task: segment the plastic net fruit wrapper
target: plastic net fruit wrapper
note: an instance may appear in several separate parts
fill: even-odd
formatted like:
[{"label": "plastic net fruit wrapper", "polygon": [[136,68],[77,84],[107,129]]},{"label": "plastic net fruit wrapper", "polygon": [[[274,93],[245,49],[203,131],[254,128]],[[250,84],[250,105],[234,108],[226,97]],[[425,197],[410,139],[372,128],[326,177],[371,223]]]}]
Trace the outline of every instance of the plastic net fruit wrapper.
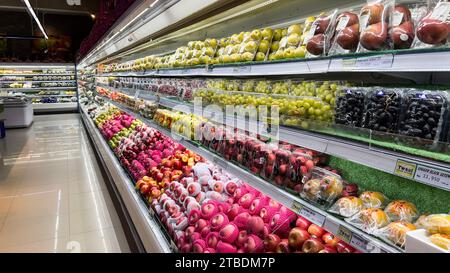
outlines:
[{"label": "plastic net fruit wrapper", "polygon": [[406,221],[399,220],[399,221],[392,222],[390,223],[386,226],[375,231],[374,234],[378,237],[379,237],[385,241],[390,242],[393,244],[402,248],[404,248],[405,242],[406,233],[409,231],[415,230],[416,229],[415,225],[411,224],[410,222]]},{"label": "plastic net fruit wrapper", "polygon": [[426,229],[430,234],[435,234],[439,233],[443,234],[450,235],[450,215],[448,214],[433,214],[431,215],[425,216],[421,216],[415,223],[417,227]]},{"label": "plastic net fruit wrapper", "polygon": [[349,196],[345,197],[342,197],[335,202],[330,208],[328,211],[332,213],[340,215],[344,217],[350,217],[361,211],[364,208],[362,200],[360,198],[353,196]]},{"label": "plastic net fruit wrapper", "polygon": [[385,211],[389,218],[393,221],[401,220],[409,222],[413,222],[415,220],[419,217],[419,212],[416,206],[413,204],[407,201],[403,200],[395,200],[390,203],[386,206]]},{"label": "plastic net fruit wrapper", "polygon": [[359,197],[363,202],[364,207],[369,208],[384,208],[389,202],[389,200],[383,193],[379,192],[369,191],[365,191],[360,194]]},{"label": "plastic net fruit wrapper", "polygon": [[444,234],[432,234],[429,239],[432,243],[448,251],[449,249],[450,251],[450,235]]},{"label": "plastic net fruit wrapper", "polygon": [[382,209],[376,208],[366,208],[357,213],[351,217],[344,220],[358,228],[370,234],[373,234],[379,229],[386,226],[389,222],[389,219],[386,213]]}]

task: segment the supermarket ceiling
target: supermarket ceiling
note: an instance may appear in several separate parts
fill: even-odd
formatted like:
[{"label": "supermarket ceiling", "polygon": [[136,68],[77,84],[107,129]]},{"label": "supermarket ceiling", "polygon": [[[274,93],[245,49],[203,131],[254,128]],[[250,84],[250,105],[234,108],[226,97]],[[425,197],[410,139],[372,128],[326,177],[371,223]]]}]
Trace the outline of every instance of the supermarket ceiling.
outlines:
[{"label": "supermarket ceiling", "polygon": [[0,54],[0,60],[5,62],[50,60],[57,62],[73,60],[73,56],[84,38],[88,35],[92,28],[99,10],[101,0],[29,0],[29,2],[50,40],[39,39],[45,36],[27,9],[26,4],[23,0],[0,0],[0,39],[4,40],[6,44]]}]

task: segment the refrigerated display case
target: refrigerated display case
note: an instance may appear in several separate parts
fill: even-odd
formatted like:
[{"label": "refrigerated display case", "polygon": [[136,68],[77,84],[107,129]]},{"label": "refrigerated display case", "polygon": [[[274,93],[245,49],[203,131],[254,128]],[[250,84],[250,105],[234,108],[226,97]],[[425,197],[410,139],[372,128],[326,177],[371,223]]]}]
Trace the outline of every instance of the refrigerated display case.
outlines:
[{"label": "refrigerated display case", "polygon": [[31,100],[33,104],[34,113],[63,112],[72,112],[78,109],[77,87],[75,78],[76,74],[74,64],[11,64],[5,63],[0,65],[0,93],[4,95],[13,96],[25,96]]},{"label": "refrigerated display case", "polygon": [[[320,56],[311,56],[313,39],[320,39],[321,22],[326,22],[327,36],[332,35],[329,25],[338,32],[353,27],[352,18],[346,11],[365,14],[371,5],[364,1],[322,1],[320,5],[308,1],[301,3],[287,0],[271,1],[254,0],[220,9],[219,1],[211,1],[209,9],[204,6],[196,6],[197,16],[204,15],[201,19],[179,29],[173,29],[159,16],[163,6],[148,9],[144,6],[131,13],[141,19],[135,24],[127,24],[127,18],[101,43],[81,60],[78,73],[86,78],[77,84],[84,87],[82,116],[87,120],[113,109],[131,119],[139,121],[198,155],[228,175],[239,178],[244,188],[249,187],[288,208],[298,216],[333,234],[355,252],[408,252],[408,233],[424,227],[415,219],[421,215],[449,212],[450,182],[448,84],[446,60],[450,58],[450,50],[445,46],[398,50],[393,47],[361,52],[355,48],[338,55],[321,51]],[[121,162],[107,169],[126,169],[129,173],[128,184],[137,184],[138,192],[131,187],[119,194],[144,194],[148,207],[138,215],[134,208],[129,210],[134,222],[154,221],[165,239],[161,241],[148,228],[139,228],[138,232],[148,252],[165,246],[158,251],[213,252],[202,245],[205,240],[199,229],[187,224],[182,230],[164,210],[164,200],[141,189],[143,177],[151,174],[154,163],[143,163],[146,157],[137,159],[137,155],[147,148],[134,147],[126,161],[120,148],[126,141],[131,144],[144,136],[134,137],[137,129],[125,125],[115,126],[112,120],[104,129],[101,145],[110,147]],[[181,0],[167,8],[176,15],[174,21],[182,20],[182,10],[189,2]],[[404,203],[416,215],[406,220],[391,217],[401,208]],[[264,106],[271,110],[278,108],[274,116],[260,117],[261,109],[251,113],[251,105]],[[142,31],[150,24],[167,27],[165,34]],[[242,106],[242,116],[220,112],[228,106]],[[245,252],[242,246],[234,246],[235,239],[218,249]],[[378,1],[388,12],[394,12],[393,1]],[[296,224],[292,221],[283,235],[277,234],[280,239],[288,239],[290,231]],[[203,186],[207,192],[222,188],[212,182]],[[261,242],[277,232],[267,229],[259,238]],[[282,241],[276,251],[299,251],[293,246],[284,248]],[[204,200],[203,191],[192,186],[198,200]],[[233,136],[229,141],[215,139],[226,132]],[[186,242],[196,231],[199,243]],[[397,27],[410,22],[410,18],[402,17],[400,22]],[[336,15],[332,18],[322,15],[323,10]],[[414,134],[416,127],[424,127],[420,133]],[[339,252],[345,252],[342,246],[333,248]],[[204,104],[199,107],[196,103],[200,98]],[[234,33],[235,29],[243,29],[243,33]],[[367,20],[368,29],[374,21]],[[378,201],[384,205],[371,206]],[[99,132],[91,128],[91,135]],[[132,157],[138,162],[127,162]],[[241,199],[229,200],[231,204]],[[264,248],[257,251],[273,251]],[[226,130],[219,129],[225,124]]]}]

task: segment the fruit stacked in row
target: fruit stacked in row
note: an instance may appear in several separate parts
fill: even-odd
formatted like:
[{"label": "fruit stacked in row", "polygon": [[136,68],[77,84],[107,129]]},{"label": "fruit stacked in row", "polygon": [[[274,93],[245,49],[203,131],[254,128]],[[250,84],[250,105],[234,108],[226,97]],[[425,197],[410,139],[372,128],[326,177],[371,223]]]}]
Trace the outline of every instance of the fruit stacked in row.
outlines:
[{"label": "fruit stacked in row", "polygon": [[261,193],[217,169],[213,165],[200,163],[195,166],[191,176],[186,176],[179,182],[174,182],[158,200],[154,199],[152,205],[169,232],[174,238],[180,251],[185,252],[210,253],[246,253],[277,252],[281,253],[292,252],[317,253],[354,252],[352,248],[318,226],[313,224]]},{"label": "fruit stacked in row", "polygon": [[306,53],[305,47],[301,45],[304,37],[303,35],[304,25],[300,24],[293,24],[286,29],[282,29],[280,34],[282,38],[281,39],[277,47],[277,50],[269,55],[269,60],[289,59],[294,58],[304,58]]},{"label": "fruit stacked in row", "polygon": [[361,127],[382,132],[397,133],[415,138],[402,140],[403,141],[414,141],[420,138],[430,141],[438,140],[441,141],[446,141],[446,130],[448,130],[445,121],[448,110],[449,95],[445,92],[420,90],[414,89],[397,89],[389,88],[376,87],[372,88],[346,88],[341,91],[338,96],[335,111],[335,123],[350,126]]}]

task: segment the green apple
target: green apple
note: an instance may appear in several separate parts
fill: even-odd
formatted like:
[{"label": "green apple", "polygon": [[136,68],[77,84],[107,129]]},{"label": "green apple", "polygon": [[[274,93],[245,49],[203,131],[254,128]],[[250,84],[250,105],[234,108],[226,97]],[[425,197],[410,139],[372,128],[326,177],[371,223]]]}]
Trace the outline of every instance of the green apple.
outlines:
[{"label": "green apple", "polygon": [[287,37],[287,45],[289,46],[293,46],[297,47],[300,42],[300,38],[301,39],[299,34],[295,33],[291,34]]},{"label": "green apple", "polygon": [[300,35],[302,34],[302,26],[299,24],[294,24],[290,26],[289,25],[288,32],[287,30],[288,35],[295,34],[293,33]]},{"label": "green apple", "polygon": [[273,41],[271,47],[271,52],[275,52],[279,49],[280,45],[280,42],[278,41]]},{"label": "green apple", "polygon": [[247,52],[255,52],[257,48],[257,45],[255,41],[249,41],[251,42],[247,42],[245,45],[244,50]]},{"label": "green apple", "polygon": [[274,31],[270,28],[266,28],[261,31],[262,37],[262,39],[270,41],[272,38],[274,34]]},{"label": "green apple", "polygon": [[262,40],[260,43],[259,47],[258,48],[258,52],[267,53],[269,49],[269,41],[265,40]]},{"label": "green apple", "polygon": [[282,37],[282,29],[277,29],[274,31],[273,40],[276,41],[280,41]]},{"label": "green apple", "polygon": [[261,52],[258,52],[255,57],[255,60],[258,61],[264,61],[266,56],[266,54]]},{"label": "green apple", "polygon": [[294,57],[297,58],[304,58],[306,55],[306,48],[305,46],[302,46],[298,47],[298,48],[294,50]]},{"label": "green apple", "polygon": [[259,30],[253,30],[250,34],[251,39],[256,40],[254,41],[258,41],[262,39],[262,32]]}]

